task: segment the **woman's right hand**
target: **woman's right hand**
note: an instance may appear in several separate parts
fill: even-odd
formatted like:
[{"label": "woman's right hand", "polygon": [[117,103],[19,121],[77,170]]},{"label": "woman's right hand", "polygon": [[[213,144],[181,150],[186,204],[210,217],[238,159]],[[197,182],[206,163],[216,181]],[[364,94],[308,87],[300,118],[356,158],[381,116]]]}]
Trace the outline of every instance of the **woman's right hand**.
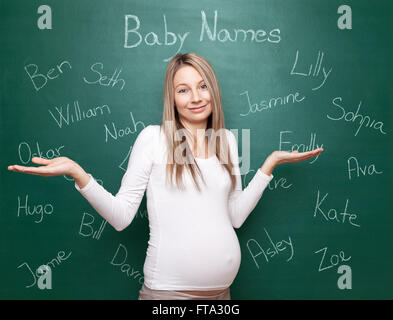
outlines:
[{"label": "woman's right hand", "polygon": [[8,166],[8,170],[18,172],[30,174],[43,176],[45,177],[63,175],[68,175],[73,176],[76,170],[80,166],[76,162],[66,157],[59,157],[51,159],[47,159],[36,157],[32,157],[31,161],[37,164],[41,164],[43,166],[35,167],[29,167],[18,165],[14,165]]}]

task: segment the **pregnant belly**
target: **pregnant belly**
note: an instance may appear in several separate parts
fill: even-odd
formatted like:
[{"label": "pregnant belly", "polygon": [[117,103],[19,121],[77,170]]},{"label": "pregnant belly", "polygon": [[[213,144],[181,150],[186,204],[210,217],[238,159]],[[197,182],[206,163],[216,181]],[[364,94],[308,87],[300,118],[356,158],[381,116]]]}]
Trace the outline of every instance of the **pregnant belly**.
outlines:
[{"label": "pregnant belly", "polygon": [[240,265],[241,256],[239,243],[235,232],[231,226],[219,227],[221,228],[195,228],[192,230],[177,233],[180,237],[168,237],[164,240],[160,249],[159,259],[162,276],[169,282],[176,286],[182,287],[193,290],[210,290],[224,288],[230,285],[236,276]]}]

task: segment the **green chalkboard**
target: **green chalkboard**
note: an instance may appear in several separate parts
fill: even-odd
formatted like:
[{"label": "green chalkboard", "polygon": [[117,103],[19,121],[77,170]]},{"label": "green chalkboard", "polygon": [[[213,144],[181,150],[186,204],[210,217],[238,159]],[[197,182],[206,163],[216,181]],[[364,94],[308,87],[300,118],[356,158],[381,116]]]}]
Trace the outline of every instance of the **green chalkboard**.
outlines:
[{"label": "green chalkboard", "polygon": [[[0,144],[1,148],[0,193],[0,251],[2,283],[0,293],[1,299],[136,299],[143,280],[143,268],[149,232],[145,197],[132,224],[124,231],[118,232],[102,219],[74,187],[74,182],[68,175],[48,178],[7,171],[10,164],[32,165],[31,158],[37,156],[48,158],[66,156],[76,161],[112,194],[118,192],[132,146],[139,132],[149,124],[161,124],[164,77],[167,63],[176,53],[195,52],[207,59],[215,69],[222,91],[226,128],[239,130],[239,156],[242,154],[241,129],[250,129],[251,160],[249,173],[242,175],[244,188],[268,155],[275,150],[303,151],[322,146],[325,151],[317,158],[305,162],[277,166],[273,178],[257,206],[237,233],[242,251],[241,268],[231,288],[232,299],[393,299],[393,277],[392,152],[392,31],[393,1],[280,0],[210,1],[110,1],[27,1],[0,0]],[[52,267],[52,289],[40,289],[36,269],[44,263]]]}]

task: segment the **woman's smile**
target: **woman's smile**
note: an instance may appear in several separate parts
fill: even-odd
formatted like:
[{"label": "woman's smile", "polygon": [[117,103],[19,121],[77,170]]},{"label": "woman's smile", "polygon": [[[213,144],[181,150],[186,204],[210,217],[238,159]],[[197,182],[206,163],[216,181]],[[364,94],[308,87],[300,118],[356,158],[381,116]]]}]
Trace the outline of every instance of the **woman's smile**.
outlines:
[{"label": "woman's smile", "polygon": [[207,105],[203,105],[203,106],[191,108],[189,109],[193,112],[200,112],[204,110],[206,106]]}]

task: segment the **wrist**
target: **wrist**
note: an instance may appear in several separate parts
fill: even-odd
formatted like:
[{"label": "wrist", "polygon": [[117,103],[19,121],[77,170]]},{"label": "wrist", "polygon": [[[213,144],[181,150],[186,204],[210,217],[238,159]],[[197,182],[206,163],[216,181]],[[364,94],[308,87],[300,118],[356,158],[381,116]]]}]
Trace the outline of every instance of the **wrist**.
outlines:
[{"label": "wrist", "polygon": [[75,182],[79,187],[81,189],[85,187],[89,182],[90,180],[90,176],[84,171],[82,167],[80,167],[76,162],[72,170],[72,177],[73,177]]},{"label": "wrist", "polygon": [[85,172],[81,166],[75,162],[73,160],[73,162],[70,169],[70,174],[74,180],[79,178]]},{"label": "wrist", "polygon": [[267,175],[271,175],[274,169],[277,164],[276,159],[275,160],[274,156],[270,155],[265,161],[261,168],[258,170],[260,170]]}]

